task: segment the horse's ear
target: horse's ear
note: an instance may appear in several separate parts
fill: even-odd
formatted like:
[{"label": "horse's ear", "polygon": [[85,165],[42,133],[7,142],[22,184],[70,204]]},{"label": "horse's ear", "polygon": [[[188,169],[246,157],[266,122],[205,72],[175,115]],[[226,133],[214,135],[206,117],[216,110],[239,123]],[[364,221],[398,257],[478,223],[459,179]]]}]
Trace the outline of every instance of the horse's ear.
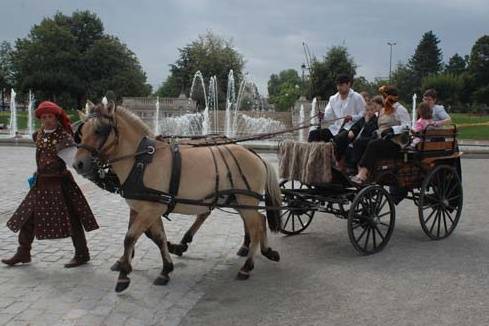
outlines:
[{"label": "horse's ear", "polygon": [[79,110],[77,110],[78,115],[80,120],[83,121],[85,121],[87,116],[86,115],[83,111]]}]

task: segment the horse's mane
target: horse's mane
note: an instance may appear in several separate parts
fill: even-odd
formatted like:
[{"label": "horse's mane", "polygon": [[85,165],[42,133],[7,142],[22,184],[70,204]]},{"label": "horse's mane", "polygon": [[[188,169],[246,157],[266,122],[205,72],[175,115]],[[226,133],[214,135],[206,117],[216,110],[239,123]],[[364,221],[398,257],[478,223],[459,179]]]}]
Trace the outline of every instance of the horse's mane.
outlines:
[{"label": "horse's mane", "polygon": [[148,125],[144,123],[142,119],[128,109],[125,109],[127,108],[121,106],[117,106],[116,113],[121,116],[133,126],[142,130],[146,136],[153,137],[155,137],[154,133]]}]

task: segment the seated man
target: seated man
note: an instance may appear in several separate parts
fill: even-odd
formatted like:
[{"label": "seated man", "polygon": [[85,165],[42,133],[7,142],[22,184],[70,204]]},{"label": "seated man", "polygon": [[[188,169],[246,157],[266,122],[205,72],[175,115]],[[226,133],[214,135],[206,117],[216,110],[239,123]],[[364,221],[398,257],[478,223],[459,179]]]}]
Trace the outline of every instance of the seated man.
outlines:
[{"label": "seated man", "polygon": [[328,128],[313,130],[309,133],[308,142],[316,141],[329,141],[342,130],[349,130],[353,124],[355,122],[362,118],[365,110],[365,102],[362,96],[358,93],[351,89],[352,79],[346,75],[339,75],[336,82],[338,92],[334,95],[330,97],[324,113],[324,119],[327,121],[331,121],[335,120]]},{"label": "seated man", "polygon": [[450,124],[452,122],[450,117],[442,105],[436,104],[438,97],[437,91],[433,89],[429,89],[424,92],[423,97],[423,102],[427,104],[432,111],[432,117],[433,121],[436,121],[439,126]]}]

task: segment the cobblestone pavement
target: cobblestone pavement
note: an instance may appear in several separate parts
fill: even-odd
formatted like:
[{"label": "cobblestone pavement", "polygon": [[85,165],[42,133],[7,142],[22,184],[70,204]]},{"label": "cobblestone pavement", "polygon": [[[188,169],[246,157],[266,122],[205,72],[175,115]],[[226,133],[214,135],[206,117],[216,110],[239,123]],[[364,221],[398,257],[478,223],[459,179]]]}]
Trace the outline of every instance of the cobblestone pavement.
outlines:
[{"label": "cobblestone pavement", "polygon": [[[73,257],[72,239],[33,241],[32,263],[16,267],[0,266],[0,325],[177,325],[183,317],[204,294],[207,279],[239,261],[235,254],[242,239],[242,222],[238,216],[215,211],[196,236],[188,252],[182,257],[173,257],[175,269],[167,286],[160,287],[152,285],[162,266],[160,254],[154,244],[143,236],[137,243],[130,288],[121,295],[115,294],[114,289],[117,274],[108,269],[122,253],[123,238],[127,229],[128,208],[122,198],[103,191],[83,178],[75,176],[87,199],[100,225],[100,229],[86,234],[91,255],[90,264],[73,269],[64,269],[63,264]],[[28,191],[26,179],[35,169],[34,148],[0,147],[0,257],[10,257],[17,249],[17,235],[6,228],[5,223]],[[164,221],[169,240],[178,241],[193,221],[193,217],[173,214],[172,222]]]}]

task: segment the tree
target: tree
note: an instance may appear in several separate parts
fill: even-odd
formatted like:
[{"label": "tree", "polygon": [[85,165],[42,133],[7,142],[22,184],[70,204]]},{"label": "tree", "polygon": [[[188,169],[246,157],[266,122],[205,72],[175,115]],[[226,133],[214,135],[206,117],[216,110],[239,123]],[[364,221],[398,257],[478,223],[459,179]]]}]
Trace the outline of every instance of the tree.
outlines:
[{"label": "tree", "polygon": [[300,96],[302,92],[303,87],[303,83],[297,71],[293,69],[290,69],[281,71],[278,75],[272,74],[268,83],[268,92],[270,100],[270,103],[273,103],[279,111],[285,111],[292,107],[295,102]]},{"label": "tree", "polygon": [[450,58],[446,67],[445,68],[445,73],[457,75],[459,75],[465,72],[467,67],[467,62],[468,58],[464,58],[462,57],[457,53]]},{"label": "tree", "polygon": [[431,31],[424,34],[416,49],[414,54],[409,61],[409,67],[414,74],[419,87],[423,78],[429,75],[439,73],[442,69],[443,65],[442,60],[442,52],[438,45],[440,42],[437,36]]},{"label": "tree", "polygon": [[343,46],[335,46],[329,49],[322,61],[316,60],[311,64],[311,73],[310,80],[311,84],[312,97],[319,96],[326,98],[335,93],[336,93],[336,85],[335,81],[337,76],[341,74],[348,74],[353,78],[356,73],[357,66],[354,62],[353,58],[349,55],[347,48]]},{"label": "tree", "polygon": [[355,91],[360,92],[366,91],[367,92],[371,95],[377,94],[378,92],[378,87],[376,87],[376,83],[372,83],[367,80],[364,76],[360,76],[354,79],[352,87]]},{"label": "tree", "polygon": [[12,57],[11,59],[12,51],[11,46],[9,42],[3,41],[5,42],[0,43],[0,82],[1,102],[2,108],[5,104],[5,94],[13,85],[13,76]]},{"label": "tree", "polygon": [[[179,54],[175,63],[170,65],[170,75],[164,83],[158,88],[157,94],[171,94],[176,97],[182,90],[189,96],[193,78],[196,72],[200,70],[203,76],[207,79],[215,75],[218,82],[218,97],[221,103],[225,101],[228,73],[232,68],[238,86],[244,64],[244,60],[242,56],[234,47],[231,40],[227,40],[211,32],[207,32],[206,34],[198,36],[198,39],[178,50]],[[196,98],[197,101],[203,102],[203,98]]]},{"label": "tree", "polygon": [[95,14],[88,11],[76,11],[70,17],[58,12],[51,18],[44,18],[39,25],[34,25],[27,37],[17,40],[12,58],[17,88],[24,92],[30,89],[35,90],[38,100],[50,99],[58,102],[64,107],[80,107],[87,97],[100,98],[109,90],[113,91],[118,97],[125,96],[144,96],[149,94],[151,90],[146,81],[146,77],[135,55],[120,40],[115,37],[105,34],[102,22]]},{"label": "tree", "polygon": [[482,103],[489,104],[489,39],[489,35],[485,35],[478,39],[472,48],[470,56],[469,70],[471,75],[473,76],[474,87],[473,100],[478,103]]}]

